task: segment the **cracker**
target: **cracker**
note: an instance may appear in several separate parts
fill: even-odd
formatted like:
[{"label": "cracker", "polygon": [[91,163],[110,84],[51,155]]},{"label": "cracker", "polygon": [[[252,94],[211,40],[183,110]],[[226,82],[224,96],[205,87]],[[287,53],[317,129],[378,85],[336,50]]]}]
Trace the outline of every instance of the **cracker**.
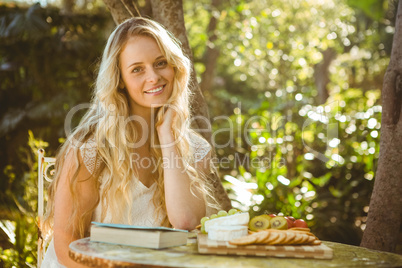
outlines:
[{"label": "cracker", "polygon": [[297,227],[293,227],[288,230],[295,231],[299,231],[310,232],[310,228]]},{"label": "cracker", "polygon": [[299,233],[297,233],[293,241],[292,240],[292,244],[299,244],[304,238],[303,234]]},{"label": "cracker", "polygon": [[315,245],[320,245],[321,243],[322,242],[318,239],[315,240],[310,244]]},{"label": "cracker", "polygon": [[283,242],[283,244],[291,244],[291,240],[292,242],[296,236],[296,233],[294,232],[286,232],[286,237]]},{"label": "cracker", "polygon": [[278,233],[278,237],[269,244],[283,244],[283,242],[286,238],[286,232],[278,232],[277,235]]},{"label": "cracker", "polygon": [[270,232],[270,234],[266,240],[264,240],[264,243],[267,244],[272,244],[272,242],[276,240],[279,236],[279,233],[277,232]]},{"label": "cracker", "polygon": [[255,243],[256,239],[257,241],[258,233],[254,233],[254,234],[249,235],[234,239],[229,241],[230,244],[235,245],[249,245]]},{"label": "cracker", "polygon": [[270,236],[270,232],[268,231],[261,231],[259,232],[258,233],[258,234],[257,238],[255,242],[257,244],[262,244],[266,243],[264,241]]},{"label": "cracker", "polygon": [[298,243],[301,244],[305,244],[309,239],[309,237],[312,237],[305,234],[301,234],[301,236],[304,238]]},{"label": "cracker", "polygon": [[317,238],[313,236],[309,236],[309,238],[306,242],[306,244],[310,244],[314,242],[316,239],[317,241]]},{"label": "cracker", "polygon": [[292,230],[291,231],[291,232],[299,234],[305,234],[310,236],[314,236],[315,238],[315,235],[313,233],[304,231]]}]

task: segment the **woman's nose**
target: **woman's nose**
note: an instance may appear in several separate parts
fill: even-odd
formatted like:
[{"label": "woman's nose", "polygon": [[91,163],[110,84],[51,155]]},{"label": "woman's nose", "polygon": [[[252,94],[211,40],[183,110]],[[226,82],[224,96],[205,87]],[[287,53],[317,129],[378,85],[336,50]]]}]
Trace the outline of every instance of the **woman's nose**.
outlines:
[{"label": "woman's nose", "polygon": [[150,68],[148,71],[147,76],[147,82],[151,83],[155,83],[158,82],[161,76],[160,75],[154,68]]}]

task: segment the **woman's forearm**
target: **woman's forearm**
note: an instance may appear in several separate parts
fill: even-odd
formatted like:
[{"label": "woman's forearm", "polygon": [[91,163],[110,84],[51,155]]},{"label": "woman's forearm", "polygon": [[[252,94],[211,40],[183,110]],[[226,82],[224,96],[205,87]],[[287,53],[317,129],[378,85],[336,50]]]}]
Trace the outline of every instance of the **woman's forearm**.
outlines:
[{"label": "woman's forearm", "polygon": [[66,267],[72,267],[83,268],[88,266],[81,265],[74,261],[69,257],[69,244],[76,239],[70,237],[68,233],[55,231],[54,242],[55,250],[57,258],[59,263]]},{"label": "woman's forearm", "polygon": [[[173,141],[169,142],[166,137],[162,144],[168,144],[162,147],[162,151],[164,175],[165,193],[165,198],[168,217],[172,225],[176,228],[191,230],[198,224],[201,218],[205,216],[205,201],[202,194],[193,187],[191,185],[191,180],[186,172],[186,168],[183,163],[182,157],[178,153]],[[193,192],[191,192],[191,187]]]}]

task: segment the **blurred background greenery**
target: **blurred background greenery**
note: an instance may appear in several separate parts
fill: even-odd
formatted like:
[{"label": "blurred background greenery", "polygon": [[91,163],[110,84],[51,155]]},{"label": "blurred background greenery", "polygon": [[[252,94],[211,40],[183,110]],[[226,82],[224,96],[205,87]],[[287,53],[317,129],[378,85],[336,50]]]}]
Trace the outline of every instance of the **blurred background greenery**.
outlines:
[{"label": "blurred background greenery", "polygon": [[[200,0],[183,2],[186,26],[199,81],[208,105],[222,180],[234,207],[250,212],[252,216],[263,213],[279,213],[305,219],[318,237],[326,240],[358,245],[365,225],[379,151],[379,138],[381,123],[381,90],[384,74],[388,64],[394,30],[395,12],[398,0],[299,0],[243,1]],[[105,42],[114,25],[109,13],[99,0],[76,1],[73,13],[63,13],[63,2],[0,2],[0,263],[0,267],[35,267],[37,231],[35,216],[37,212],[36,154],[37,148],[46,148],[46,155],[53,155],[64,140],[64,118],[72,106],[89,101],[98,61]]]}]

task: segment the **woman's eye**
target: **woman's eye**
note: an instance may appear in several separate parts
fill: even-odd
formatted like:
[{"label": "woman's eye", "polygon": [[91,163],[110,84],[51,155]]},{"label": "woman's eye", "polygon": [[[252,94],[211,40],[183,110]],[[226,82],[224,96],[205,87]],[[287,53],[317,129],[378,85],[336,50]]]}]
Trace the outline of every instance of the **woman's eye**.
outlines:
[{"label": "woman's eye", "polygon": [[167,65],[167,61],[165,60],[161,60],[163,61],[159,61],[156,65],[159,67],[163,67]]},{"label": "woman's eye", "polygon": [[137,67],[132,70],[133,73],[137,73],[141,71],[141,68],[139,67]]}]

